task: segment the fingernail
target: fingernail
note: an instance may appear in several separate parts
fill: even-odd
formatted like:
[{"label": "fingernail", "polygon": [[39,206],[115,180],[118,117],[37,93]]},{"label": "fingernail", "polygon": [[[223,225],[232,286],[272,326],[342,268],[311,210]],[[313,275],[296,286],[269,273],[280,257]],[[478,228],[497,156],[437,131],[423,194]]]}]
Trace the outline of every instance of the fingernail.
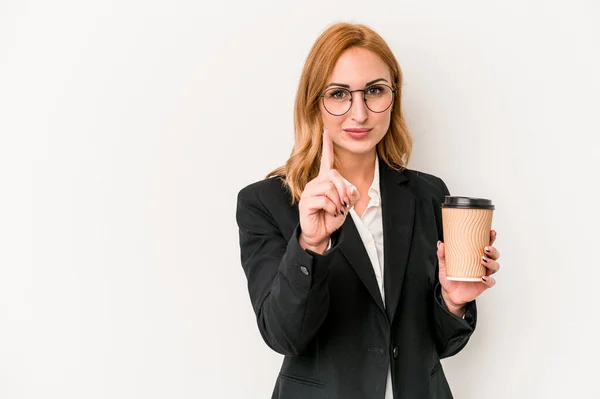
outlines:
[{"label": "fingernail", "polygon": [[487,258],[484,256],[482,256],[482,260],[486,263],[488,262]]},{"label": "fingernail", "polygon": [[337,213],[334,213],[334,217],[337,217]]},{"label": "fingernail", "polygon": [[340,211],[342,215],[345,215],[345,213],[343,209],[340,210]]},{"label": "fingernail", "polygon": [[484,282],[488,282],[487,281],[486,277],[482,277],[482,279]]},{"label": "fingernail", "polygon": [[485,247],[485,252],[491,253],[489,252],[491,252],[490,247]]},{"label": "fingernail", "polygon": [[353,184],[351,187],[351,194],[357,193],[356,192],[357,190],[355,186]]},{"label": "fingernail", "polygon": [[349,202],[348,198],[345,197],[343,202],[344,202],[345,207],[348,207],[349,206]]}]

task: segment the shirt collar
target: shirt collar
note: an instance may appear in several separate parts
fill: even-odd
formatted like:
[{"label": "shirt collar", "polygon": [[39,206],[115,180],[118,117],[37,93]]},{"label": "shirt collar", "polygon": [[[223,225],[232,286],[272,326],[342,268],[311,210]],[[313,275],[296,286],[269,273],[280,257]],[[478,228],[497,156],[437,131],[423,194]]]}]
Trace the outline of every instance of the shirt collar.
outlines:
[{"label": "shirt collar", "polygon": [[370,200],[368,206],[379,206],[381,202],[380,189],[379,161],[378,156],[376,152],[374,176],[372,183],[368,191],[368,196],[369,194]]}]

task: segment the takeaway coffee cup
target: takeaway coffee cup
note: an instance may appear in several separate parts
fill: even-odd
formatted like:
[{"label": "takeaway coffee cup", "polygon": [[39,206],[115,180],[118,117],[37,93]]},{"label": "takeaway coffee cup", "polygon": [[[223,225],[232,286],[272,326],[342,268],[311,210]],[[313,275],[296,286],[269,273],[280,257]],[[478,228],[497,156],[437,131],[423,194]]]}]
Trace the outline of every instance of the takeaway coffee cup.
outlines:
[{"label": "takeaway coffee cup", "polygon": [[484,249],[490,242],[490,234],[493,212],[495,207],[489,199],[452,196],[446,196],[442,208],[443,235],[445,247],[446,275],[449,280],[460,281],[481,281],[481,277],[486,275],[486,269],[481,263],[481,258],[485,254]]}]

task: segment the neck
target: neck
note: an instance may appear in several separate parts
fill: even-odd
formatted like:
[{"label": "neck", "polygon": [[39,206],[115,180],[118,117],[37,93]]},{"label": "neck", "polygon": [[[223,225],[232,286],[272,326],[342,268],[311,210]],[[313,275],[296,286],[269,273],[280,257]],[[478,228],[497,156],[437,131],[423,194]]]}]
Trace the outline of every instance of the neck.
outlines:
[{"label": "neck", "polygon": [[365,184],[370,185],[373,179],[375,166],[375,160],[376,152],[375,148],[370,152],[363,154],[356,154],[344,151],[338,147],[336,150],[336,157],[339,161],[339,165],[336,165],[336,168],[341,175],[347,180],[356,186]]}]

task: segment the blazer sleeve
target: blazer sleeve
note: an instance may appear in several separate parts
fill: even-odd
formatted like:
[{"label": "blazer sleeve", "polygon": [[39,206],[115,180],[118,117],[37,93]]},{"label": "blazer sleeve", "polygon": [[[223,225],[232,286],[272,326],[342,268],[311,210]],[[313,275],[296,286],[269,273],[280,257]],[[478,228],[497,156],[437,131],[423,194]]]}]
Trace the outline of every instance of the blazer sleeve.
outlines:
[{"label": "blazer sleeve", "polygon": [[322,255],[302,248],[298,241],[300,230],[299,223],[290,238],[284,237],[270,211],[261,201],[257,194],[243,189],[238,195],[236,217],[239,228],[239,236],[241,263],[247,278],[249,293],[260,333],[267,345],[280,354],[291,356],[296,356],[303,353],[317,333],[327,314],[329,306],[329,294],[327,281],[331,263],[338,249],[341,238],[341,229],[332,235],[332,247]]},{"label": "blazer sleeve", "polygon": [[[436,345],[440,359],[452,356],[464,348],[475,329],[477,320],[477,310],[475,300],[467,304],[464,318],[459,317],[451,313],[446,307],[441,295],[441,286],[439,282],[439,263],[436,267],[433,297],[433,315],[435,330]],[[440,201],[436,205],[436,219],[438,230],[439,240],[443,242],[443,229],[440,206],[443,202],[446,195],[450,195],[447,187],[443,180],[438,178],[438,192],[441,193]]]}]

